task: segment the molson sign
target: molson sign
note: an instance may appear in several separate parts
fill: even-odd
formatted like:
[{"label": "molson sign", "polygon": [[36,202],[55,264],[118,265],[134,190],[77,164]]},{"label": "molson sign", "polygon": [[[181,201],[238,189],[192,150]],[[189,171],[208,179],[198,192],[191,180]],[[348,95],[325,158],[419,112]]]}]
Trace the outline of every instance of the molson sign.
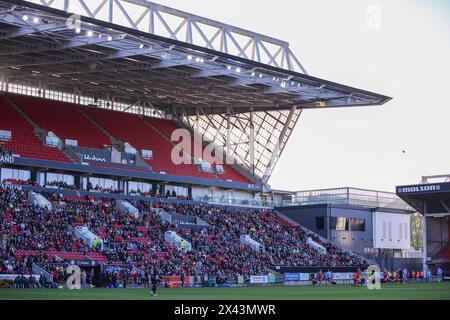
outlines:
[{"label": "molson sign", "polygon": [[403,193],[410,193],[429,192],[440,191],[441,189],[441,185],[437,184],[438,185],[419,185],[415,186],[399,187],[397,188],[397,192],[398,194]]}]

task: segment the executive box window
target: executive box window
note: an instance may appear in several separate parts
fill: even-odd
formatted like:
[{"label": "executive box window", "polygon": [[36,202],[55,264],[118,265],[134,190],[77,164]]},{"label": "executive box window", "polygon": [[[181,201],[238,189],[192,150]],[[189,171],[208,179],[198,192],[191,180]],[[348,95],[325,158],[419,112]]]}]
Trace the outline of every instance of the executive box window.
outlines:
[{"label": "executive box window", "polygon": [[333,230],[342,231],[365,231],[365,219],[357,218],[335,217],[331,217],[330,220],[330,224],[331,224],[330,228]]},{"label": "executive box window", "polygon": [[349,231],[349,219],[344,217],[331,217],[330,220],[330,224],[331,224],[330,228],[333,230],[342,231]]},{"label": "executive box window", "polygon": [[176,194],[178,196],[188,197],[188,188],[183,187],[179,186],[173,186],[167,185],[165,189],[166,189],[166,193],[168,190],[171,195],[174,190]]},{"label": "executive box window", "polygon": [[325,228],[325,217],[316,217],[316,230],[324,230]]},{"label": "executive box window", "polygon": [[47,173],[47,184],[50,184],[59,182],[63,182],[69,185],[74,185],[74,176],[70,175],[54,173]]},{"label": "executive box window", "polygon": [[128,185],[129,194],[130,193],[139,193],[137,192],[144,193],[149,193],[152,189],[152,185],[148,183],[142,182],[136,182],[130,181]]},{"label": "executive box window", "polygon": [[88,178],[84,177],[83,180],[84,189],[89,191],[93,190],[104,191],[109,192],[118,190],[118,181],[114,180],[101,178],[91,177]]},{"label": "executive box window", "polygon": [[10,179],[26,181],[29,180],[31,176],[31,172],[26,170],[22,170],[5,168],[1,168],[0,176],[2,181],[5,180]]},{"label": "executive box window", "polygon": [[351,219],[351,231],[365,231],[365,219],[358,219],[354,218],[356,219]]}]

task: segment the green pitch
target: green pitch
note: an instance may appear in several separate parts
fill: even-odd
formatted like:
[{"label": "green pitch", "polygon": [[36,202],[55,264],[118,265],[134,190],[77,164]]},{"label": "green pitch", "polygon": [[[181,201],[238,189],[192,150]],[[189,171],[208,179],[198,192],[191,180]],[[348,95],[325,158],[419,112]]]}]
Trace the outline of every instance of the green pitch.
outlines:
[{"label": "green pitch", "polygon": [[369,290],[365,287],[357,288],[349,286],[321,287],[257,287],[235,288],[209,288],[187,289],[158,289],[158,297],[151,297],[146,289],[101,289],[73,290],[55,289],[51,290],[45,289],[0,289],[0,300],[10,299],[45,300],[278,300],[367,300],[412,300],[417,299],[450,300],[450,282],[443,283],[425,283],[401,285],[395,284],[383,285],[381,290]]}]

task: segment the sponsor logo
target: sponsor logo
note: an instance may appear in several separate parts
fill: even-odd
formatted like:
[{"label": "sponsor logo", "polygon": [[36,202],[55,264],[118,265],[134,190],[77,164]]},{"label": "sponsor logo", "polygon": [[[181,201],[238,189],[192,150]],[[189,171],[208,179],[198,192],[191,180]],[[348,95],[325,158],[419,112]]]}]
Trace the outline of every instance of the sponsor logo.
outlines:
[{"label": "sponsor logo", "polygon": [[1,155],[0,158],[0,163],[13,163],[15,162],[15,158],[12,156],[5,155]]},{"label": "sponsor logo", "polygon": [[250,279],[250,283],[253,284],[267,284],[268,282],[268,277],[266,276],[251,276]]},{"label": "sponsor logo", "polygon": [[14,190],[20,190],[18,191],[22,190],[22,186],[18,185],[2,184],[0,185],[1,189],[7,190],[5,189]]},{"label": "sponsor logo", "polygon": [[440,185],[423,185],[423,186],[403,187],[398,188],[398,193],[406,193],[425,192],[430,192],[437,191],[441,190]]},{"label": "sponsor logo", "polygon": [[84,156],[83,154],[83,159],[87,161],[105,162],[106,162],[108,161],[104,158],[101,158],[94,155],[90,155],[86,154]]}]

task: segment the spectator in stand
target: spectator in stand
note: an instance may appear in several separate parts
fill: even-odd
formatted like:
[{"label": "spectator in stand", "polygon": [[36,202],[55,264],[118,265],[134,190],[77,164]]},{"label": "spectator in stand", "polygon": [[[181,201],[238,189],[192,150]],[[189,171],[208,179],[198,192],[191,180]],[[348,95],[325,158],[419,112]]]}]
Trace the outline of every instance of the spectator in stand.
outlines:
[{"label": "spectator in stand", "polygon": [[438,282],[442,282],[443,281],[443,277],[444,273],[441,267],[438,267],[437,271],[436,272],[437,277],[438,281]]},{"label": "spectator in stand", "polygon": [[52,182],[48,182],[46,183],[46,187],[55,187],[61,189],[77,190],[79,189],[77,186],[69,184],[63,181],[54,181]]},{"label": "spectator in stand", "polygon": [[[265,274],[270,266],[361,266],[365,263],[357,257],[344,252],[330,243],[322,243],[315,235],[308,234],[298,227],[282,225],[278,219],[271,211],[261,210],[245,210],[216,206],[185,204],[175,205],[171,204],[128,200],[141,212],[139,217],[123,213],[115,207],[115,199],[97,199],[92,196],[86,198],[68,199],[59,193],[41,193],[52,201],[53,206],[51,210],[34,206],[28,203],[27,193],[19,190],[0,190],[0,234],[8,234],[7,249],[0,251],[0,267],[11,272],[30,272],[30,262],[37,262],[54,275],[55,284],[65,279],[64,269],[52,265],[54,257],[48,257],[47,252],[51,249],[61,252],[100,252],[108,262],[131,264],[146,270],[151,266],[157,275],[179,275],[181,270],[187,275],[252,275]],[[160,216],[152,211],[156,206],[172,214],[197,216],[209,224],[210,228],[194,228],[184,229],[170,223],[162,221]],[[86,247],[72,232],[75,226],[85,226],[107,245],[103,251],[97,245],[92,248]],[[173,230],[192,244],[192,252],[180,252],[177,246],[169,245],[164,239],[164,233],[169,230]],[[262,245],[264,249],[258,252],[240,243],[241,234],[251,234],[251,237]],[[123,281],[123,274],[108,273],[105,277],[107,285],[116,286],[119,277]],[[308,244],[308,236],[326,248],[326,254],[319,252]],[[22,253],[25,252],[33,252],[30,257]]]},{"label": "spectator in stand", "polygon": [[8,179],[4,179],[2,182],[2,184],[19,185],[27,185],[31,186],[40,187],[38,183],[30,179],[26,180],[22,180],[9,178]]}]

